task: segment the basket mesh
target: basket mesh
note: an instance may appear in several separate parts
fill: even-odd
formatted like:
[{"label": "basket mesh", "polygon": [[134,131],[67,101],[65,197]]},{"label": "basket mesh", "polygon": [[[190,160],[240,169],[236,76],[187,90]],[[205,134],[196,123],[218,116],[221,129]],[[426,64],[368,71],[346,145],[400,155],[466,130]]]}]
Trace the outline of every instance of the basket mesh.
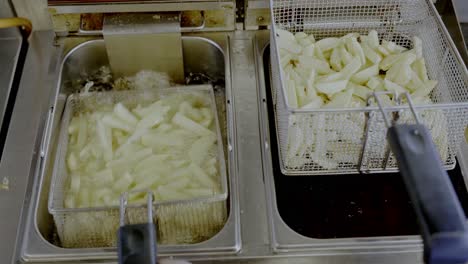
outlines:
[{"label": "basket mesh", "polygon": [[[222,229],[226,221],[227,215],[227,208],[226,201],[220,201],[208,202],[207,201],[184,204],[163,205],[153,208],[154,212],[153,222],[157,223],[157,234],[158,244],[190,244],[204,241],[212,237]],[[119,227],[119,208],[105,208],[103,209],[73,210],[66,211],[62,210],[58,210],[52,213],[62,247],[69,248],[85,248],[108,247],[116,247],[117,239],[117,231]],[[127,223],[132,224],[143,223],[147,221],[147,215],[146,206],[135,208],[129,208],[126,210],[127,214]]]},{"label": "basket mesh", "polygon": [[[412,37],[417,36],[422,40],[423,52],[430,80],[438,80],[438,85],[430,94],[433,105],[417,106],[422,121],[430,129],[446,170],[455,167],[455,155],[463,137],[463,132],[468,120],[467,112],[468,106],[468,74],[444,27],[430,1],[422,0],[298,0],[270,0],[272,16],[271,55],[272,89],[278,138],[280,145],[280,160],[283,173],[290,175],[341,173],[354,173],[360,170],[378,171],[385,170],[397,170],[397,164],[386,143],[386,128],[377,109],[366,108],[349,110],[309,110],[299,111],[287,105],[280,67],[279,53],[275,35],[277,29],[313,34],[317,40],[328,37],[337,37],[354,32],[366,34],[371,30],[377,30],[380,40],[387,40],[408,48],[412,47]],[[403,118],[400,122],[414,122]]]}]

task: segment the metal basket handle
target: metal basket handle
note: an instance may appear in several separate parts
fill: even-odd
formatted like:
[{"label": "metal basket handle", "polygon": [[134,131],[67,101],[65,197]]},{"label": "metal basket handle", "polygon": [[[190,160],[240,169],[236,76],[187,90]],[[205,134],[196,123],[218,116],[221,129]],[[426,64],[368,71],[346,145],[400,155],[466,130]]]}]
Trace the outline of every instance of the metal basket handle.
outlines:
[{"label": "metal basket handle", "polygon": [[416,124],[396,124],[388,119],[387,111],[378,97],[383,94],[376,91],[373,95],[383,115],[384,121],[388,129],[387,138],[391,149],[396,157],[400,171],[417,215],[424,243],[424,258],[426,263],[439,264],[466,263],[468,259],[468,229],[466,218],[447,173],[441,165],[441,161],[428,129],[421,123],[408,93],[400,95],[399,101],[405,96]]},{"label": "metal basket handle", "polygon": [[148,219],[147,223],[125,225],[125,213],[128,202],[128,192],[123,193],[120,198],[120,227],[118,231],[118,252],[119,264],[156,264],[157,254],[155,226],[153,222],[153,214],[152,210],[153,206],[153,193],[149,191],[145,191],[147,194],[147,211]]}]

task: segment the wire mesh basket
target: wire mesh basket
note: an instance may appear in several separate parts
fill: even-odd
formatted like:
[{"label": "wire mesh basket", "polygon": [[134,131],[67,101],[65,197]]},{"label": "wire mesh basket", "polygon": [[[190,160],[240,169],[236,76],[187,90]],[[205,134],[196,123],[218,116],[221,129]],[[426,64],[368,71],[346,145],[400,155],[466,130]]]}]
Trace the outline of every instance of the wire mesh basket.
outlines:
[{"label": "wire mesh basket", "polygon": [[[280,59],[276,33],[278,29],[287,30],[293,33],[302,32],[313,34],[316,40],[328,37],[340,37],[352,32],[366,34],[371,30],[377,30],[380,41],[387,40],[408,48],[412,47],[412,37],[417,36],[422,40],[423,56],[426,62],[429,78],[439,82],[430,95],[433,104],[416,105],[424,124],[430,129],[445,168],[452,169],[456,165],[455,155],[463,137],[463,132],[468,120],[468,73],[454,45],[430,0],[270,0],[272,18],[271,51],[272,90],[278,139],[280,146],[280,165],[283,173],[287,175],[309,175],[388,171],[397,171],[397,164],[386,143],[386,129],[381,115],[376,107],[329,109],[302,109],[288,105],[286,89],[283,81],[285,77],[281,69]],[[408,106],[397,106],[392,111],[408,112]],[[405,122],[404,112],[400,122]]]},{"label": "wire mesh basket", "polygon": [[[65,206],[65,199],[71,176],[67,168],[66,160],[69,137],[68,130],[72,117],[82,112],[92,112],[103,107],[111,107],[117,103],[121,103],[130,108],[138,105],[143,106],[149,105],[162,98],[173,95],[194,96],[201,96],[209,102],[213,116],[213,129],[217,137],[216,142],[216,152],[217,174],[218,179],[214,179],[217,184],[219,190],[210,195],[203,194],[186,199],[155,201],[153,208],[154,213],[153,220],[157,225],[158,244],[188,244],[200,242],[209,239],[221,230],[227,220],[227,180],[224,154],[213,89],[210,85],[174,87],[152,91],[137,91],[97,92],[83,95],[79,94],[73,94],[68,97],[61,123],[61,128],[49,196],[49,211],[53,216],[61,246],[68,248],[115,247],[117,242],[117,231],[119,227],[119,211],[118,198],[113,205],[105,206],[90,206],[83,208],[69,208]],[[142,202],[141,206],[137,205],[130,206],[127,210],[128,224],[147,222],[147,208]]]}]

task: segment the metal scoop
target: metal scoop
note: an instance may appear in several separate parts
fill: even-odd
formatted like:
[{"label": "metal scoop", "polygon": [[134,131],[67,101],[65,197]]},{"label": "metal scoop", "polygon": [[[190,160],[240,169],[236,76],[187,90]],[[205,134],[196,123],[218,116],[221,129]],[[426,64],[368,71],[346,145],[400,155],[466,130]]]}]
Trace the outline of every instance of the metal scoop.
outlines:
[{"label": "metal scoop", "polygon": [[123,193],[120,198],[120,227],[118,231],[118,250],[119,264],[157,264],[156,230],[153,221],[153,193],[149,191],[147,193],[147,216],[148,218],[146,223],[132,224],[126,224],[125,221],[126,210],[128,202],[128,192]]}]

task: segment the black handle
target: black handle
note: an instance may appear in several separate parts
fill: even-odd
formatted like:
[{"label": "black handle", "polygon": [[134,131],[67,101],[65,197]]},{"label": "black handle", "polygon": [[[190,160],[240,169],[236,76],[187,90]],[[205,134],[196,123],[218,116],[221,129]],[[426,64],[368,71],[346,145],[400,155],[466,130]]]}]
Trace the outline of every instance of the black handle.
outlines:
[{"label": "black handle", "polygon": [[416,124],[405,124],[389,127],[387,136],[390,146],[398,161],[398,165],[416,212],[422,232],[425,250],[425,261],[432,264],[439,263],[449,264],[454,263],[464,263],[468,261],[468,231],[465,216],[447,173],[442,167],[439,155],[433,143],[429,132],[424,125]]},{"label": "black handle", "polygon": [[153,223],[146,223],[144,224],[139,224],[120,226],[118,233],[118,244],[119,264],[156,264],[156,257],[157,255],[155,227]]}]

